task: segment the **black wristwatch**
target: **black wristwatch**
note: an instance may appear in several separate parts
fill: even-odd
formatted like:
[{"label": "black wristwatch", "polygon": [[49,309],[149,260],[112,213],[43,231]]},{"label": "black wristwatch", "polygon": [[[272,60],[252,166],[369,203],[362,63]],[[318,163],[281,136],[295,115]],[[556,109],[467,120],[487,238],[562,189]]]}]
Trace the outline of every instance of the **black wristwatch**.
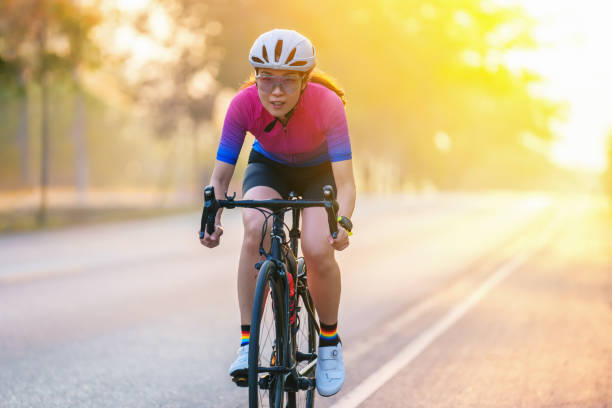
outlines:
[{"label": "black wristwatch", "polygon": [[349,218],[345,216],[339,216],[338,219],[338,224],[339,224],[350,234],[348,235],[352,235],[353,224]]}]

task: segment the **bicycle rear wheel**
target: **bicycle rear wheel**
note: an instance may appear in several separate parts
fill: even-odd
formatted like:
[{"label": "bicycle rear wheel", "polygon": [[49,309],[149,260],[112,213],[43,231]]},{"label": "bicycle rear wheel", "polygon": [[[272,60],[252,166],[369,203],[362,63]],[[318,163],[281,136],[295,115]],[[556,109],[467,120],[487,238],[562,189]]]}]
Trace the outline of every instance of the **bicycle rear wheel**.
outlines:
[{"label": "bicycle rear wheel", "polygon": [[266,260],[260,269],[255,294],[252,317],[248,367],[249,401],[249,408],[284,408],[284,394],[285,374],[281,372],[266,372],[262,370],[286,367],[286,356],[283,348],[286,343],[283,329],[286,325],[283,304],[283,284],[273,276],[276,269],[275,263]]},{"label": "bicycle rear wheel", "polygon": [[[298,261],[297,273],[298,279],[298,286],[296,294],[296,309],[297,317],[295,327],[292,327],[292,343],[294,351],[294,355],[297,360],[297,371],[299,375],[314,382],[315,377],[316,361],[314,357],[316,350],[316,344],[318,335],[315,317],[314,305],[307,287],[306,274],[306,266],[302,257]],[[310,408],[314,407],[315,387],[305,390],[300,390],[288,393],[288,408]]]}]

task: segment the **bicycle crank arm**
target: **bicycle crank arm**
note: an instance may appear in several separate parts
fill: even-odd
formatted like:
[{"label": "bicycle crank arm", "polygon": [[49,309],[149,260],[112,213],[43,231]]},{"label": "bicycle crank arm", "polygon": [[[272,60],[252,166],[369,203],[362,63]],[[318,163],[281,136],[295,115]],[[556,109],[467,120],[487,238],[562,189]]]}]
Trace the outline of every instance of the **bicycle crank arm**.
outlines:
[{"label": "bicycle crank arm", "polygon": [[287,374],[291,372],[291,368],[281,367],[258,367],[257,371],[260,373],[280,373]]},{"label": "bicycle crank arm", "polygon": [[311,361],[316,359],[317,358],[317,354],[313,353],[303,353],[298,351],[296,354],[296,358],[297,362],[307,361]]},{"label": "bicycle crank arm", "polygon": [[297,385],[298,389],[303,390],[309,390],[314,389],[316,385],[315,383],[315,379],[313,378],[298,378],[297,381]]}]

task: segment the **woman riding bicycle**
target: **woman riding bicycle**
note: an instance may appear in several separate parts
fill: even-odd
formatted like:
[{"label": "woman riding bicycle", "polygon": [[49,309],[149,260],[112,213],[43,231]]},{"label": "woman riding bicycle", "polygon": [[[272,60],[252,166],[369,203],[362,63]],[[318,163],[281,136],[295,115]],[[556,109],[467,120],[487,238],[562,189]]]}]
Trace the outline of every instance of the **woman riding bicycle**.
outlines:
[{"label": "woman riding bicycle", "polygon": [[[313,72],[315,65],[315,50],[308,39],[295,31],[276,29],[261,35],[254,43],[248,59],[255,71],[255,80],[248,81],[234,97],[226,114],[215,165],[210,183],[221,199],[227,190],[247,131],[251,132],[255,138],[244,176],[242,190],[244,199],[259,200],[288,198],[289,192],[294,191],[306,199],[321,200],[323,185],[333,185],[339,206],[338,216],[349,218],[353,214],[356,193],[352,165],[352,156],[344,103],[344,93],[320,72]],[[308,281],[321,327],[317,365],[317,389],[322,396],[330,396],[338,392],[344,382],[345,372],[342,356],[342,347],[337,332],[337,324],[341,287],[340,271],[334,256],[334,250],[344,250],[349,244],[348,232],[340,224],[337,239],[330,237],[327,215],[323,208],[306,208],[302,215],[301,247],[308,269]],[[264,216],[255,209],[243,209],[244,236],[238,270],[238,293],[241,321],[242,340],[237,359],[230,368],[230,376],[246,375],[251,317],[257,271],[254,266],[260,260],[259,247]],[[220,219],[221,211],[217,215],[215,231],[201,240],[202,244],[210,248],[217,247],[223,232]]]}]

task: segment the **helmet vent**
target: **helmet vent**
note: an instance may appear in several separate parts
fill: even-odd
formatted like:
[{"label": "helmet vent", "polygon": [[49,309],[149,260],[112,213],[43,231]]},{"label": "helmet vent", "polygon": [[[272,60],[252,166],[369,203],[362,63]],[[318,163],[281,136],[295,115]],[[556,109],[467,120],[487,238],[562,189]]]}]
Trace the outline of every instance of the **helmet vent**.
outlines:
[{"label": "helmet vent", "polygon": [[286,61],[285,60],[285,64],[287,64],[291,61],[292,61],[296,53],[297,49],[295,48],[293,48],[293,49],[289,55]]},{"label": "helmet vent", "polygon": [[267,61],[265,62],[269,62],[267,51],[265,46],[262,46],[262,54],[263,58]]},{"label": "helmet vent", "polygon": [[288,65],[293,66],[303,66],[307,64],[309,62],[305,61],[298,61],[294,62]]},{"label": "helmet vent", "polygon": [[266,63],[265,62],[259,58],[254,56],[250,58],[252,59],[252,61],[262,64]]},{"label": "helmet vent", "polygon": [[278,40],[275,47],[275,62],[279,62],[280,56],[282,52],[283,42],[283,40]]}]

